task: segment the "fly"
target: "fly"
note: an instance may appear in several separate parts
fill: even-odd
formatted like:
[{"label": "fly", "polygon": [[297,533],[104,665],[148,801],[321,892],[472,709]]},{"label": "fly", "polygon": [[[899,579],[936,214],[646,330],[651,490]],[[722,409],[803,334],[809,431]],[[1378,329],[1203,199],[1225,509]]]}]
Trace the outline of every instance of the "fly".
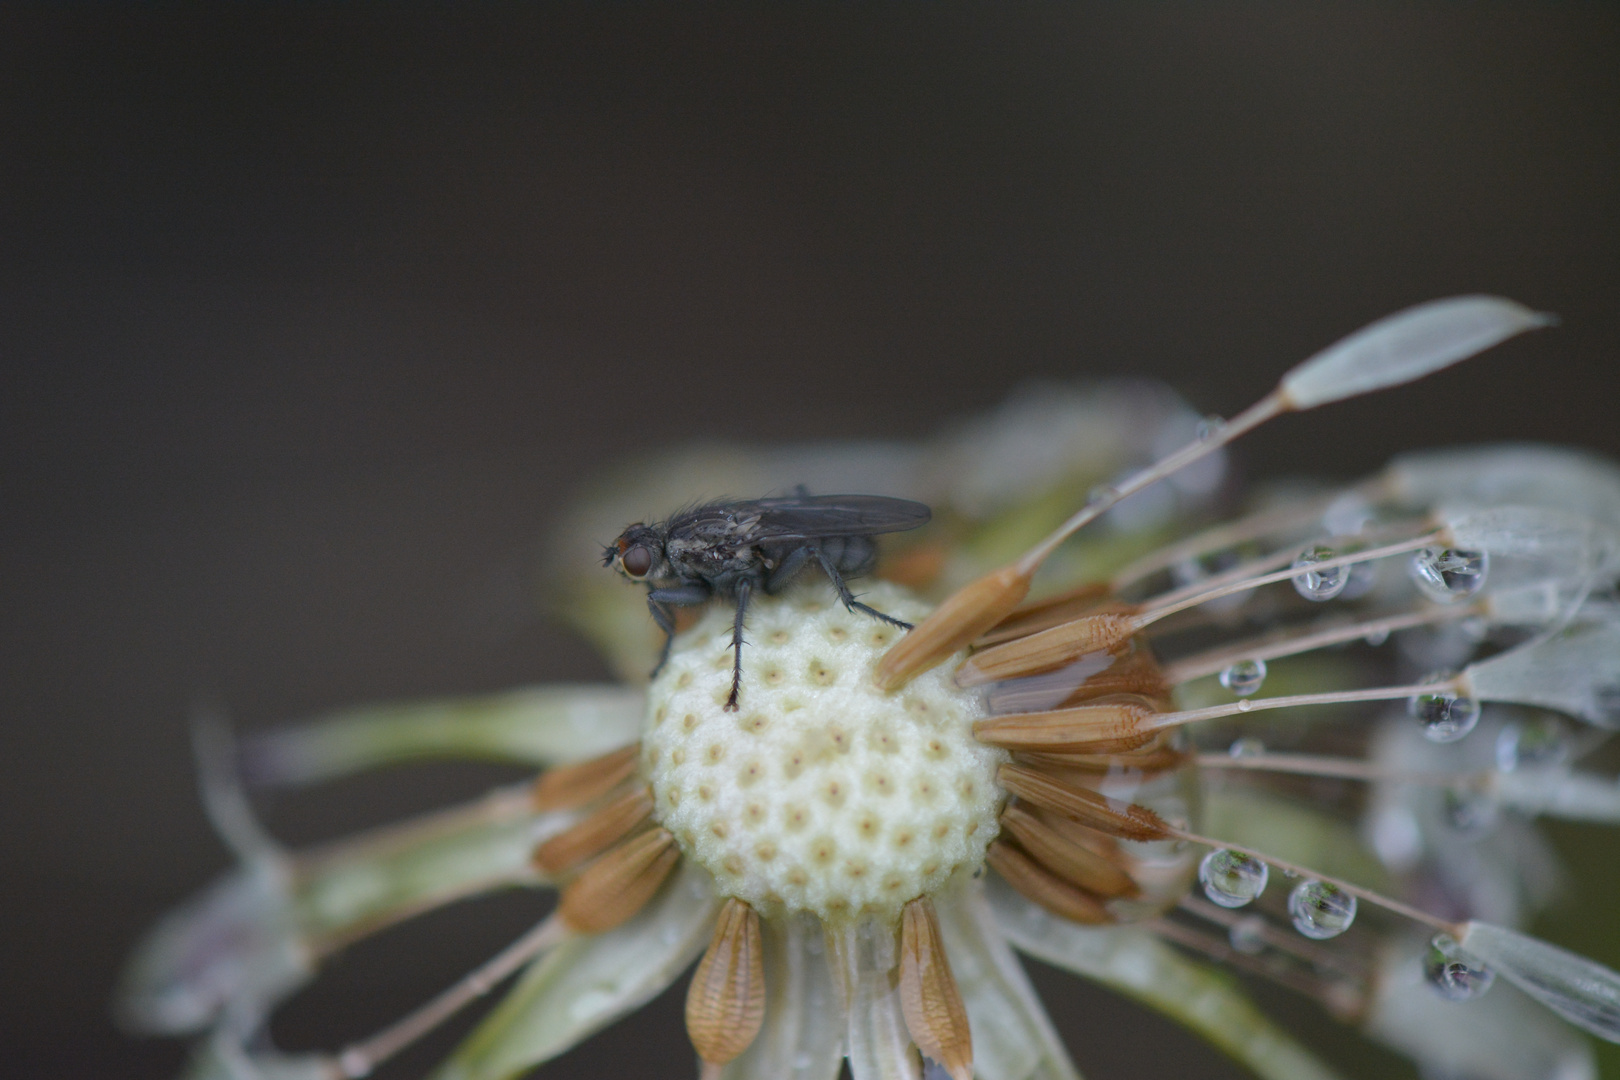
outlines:
[{"label": "fly", "polygon": [[857,601],[845,581],[870,572],[876,561],[875,535],[914,529],[928,522],[932,513],[926,505],[904,499],[864,495],[810,495],[801,487],[795,496],[705,504],[680,512],[664,523],[631,525],[604,550],[604,563],[631,580],[648,584],[648,609],[666,636],[654,676],[667,662],[675,631],[672,607],[701,605],[718,596],[735,602],[733,679],[725,710],[736,711],[741,683],[741,656],[745,615],[750,598],[756,590],[771,595],[781,591],[812,559],[824,570],[846,607],[908,631],[912,626]]}]

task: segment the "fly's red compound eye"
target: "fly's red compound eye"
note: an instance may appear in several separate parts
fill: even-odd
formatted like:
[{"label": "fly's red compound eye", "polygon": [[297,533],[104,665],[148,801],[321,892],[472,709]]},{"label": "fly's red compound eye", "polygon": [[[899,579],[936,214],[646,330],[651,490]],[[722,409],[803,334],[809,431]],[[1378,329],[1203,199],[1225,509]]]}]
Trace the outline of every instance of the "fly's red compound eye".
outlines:
[{"label": "fly's red compound eye", "polygon": [[653,553],[647,548],[640,545],[633,545],[623,552],[621,563],[626,573],[632,577],[638,578],[643,577],[652,570],[653,560]]}]

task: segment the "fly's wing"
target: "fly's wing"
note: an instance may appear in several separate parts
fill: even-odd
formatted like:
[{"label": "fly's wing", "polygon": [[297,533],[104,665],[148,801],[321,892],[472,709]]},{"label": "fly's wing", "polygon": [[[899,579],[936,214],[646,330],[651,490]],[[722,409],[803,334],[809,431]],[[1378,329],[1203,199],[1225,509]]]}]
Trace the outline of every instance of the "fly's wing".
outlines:
[{"label": "fly's wing", "polygon": [[914,501],[881,496],[857,495],[800,495],[732,504],[728,509],[740,519],[759,515],[749,530],[754,538],[786,540],[840,536],[871,535],[909,530],[928,523],[932,514],[928,506]]}]

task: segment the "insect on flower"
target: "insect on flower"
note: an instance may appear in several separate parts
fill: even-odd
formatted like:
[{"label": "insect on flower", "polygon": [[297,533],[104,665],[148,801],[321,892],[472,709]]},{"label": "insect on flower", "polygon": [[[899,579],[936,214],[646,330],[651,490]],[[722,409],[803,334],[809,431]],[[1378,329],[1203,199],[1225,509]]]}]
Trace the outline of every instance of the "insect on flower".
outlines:
[{"label": "insect on flower", "polygon": [[[495,1080],[524,1074],[648,1001],[696,960],[686,1000],[686,1025],[705,1078],[834,1080],[846,1059],[856,1080],[921,1077],[927,1061],[956,1080],[1061,1080],[1078,1076],[1013,953],[1014,948],[1129,995],[1183,1023],[1267,1079],[1334,1076],[1211,963],[1290,988],[1431,1072],[1510,1080],[1596,1075],[1581,1030],[1620,1043],[1620,974],[1511,928],[1549,897],[1537,817],[1620,823],[1620,785],[1575,764],[1620,724],[1620,467],[1549,446],[1493,446],[1409,453],[1349,489],[1297,489],[1213,521],[1210,483],[1190,481],[1234,438],[1273,417],[1413,380],[1550,320],[1504,299],[1474,296],[1427,303],[1373,324],[1289,371],[1274,392],[1229,423],[1208,422],[1142,386],[1049,394],[922,447],[860,462],[935,507],[938,519],[868,593],[905,635],[798,569],[825,537],[843,538],[845,553],[824,555],[832,582],[870,560],[870,535],[922,523],[918,504],[844,496],[721,504],[619,538],[608,558],[659,588],[739,598],[662,645],[667,657],[647,688],[551,686],[482,699],[359,709],[231,745],[215,725],[198,728],[205,807],[242,866],[160,924],[132,961],[120,1002],[125,1022],[144,1031],[200,1036],[192,1078],[360,1078],[513,975],[516,982],[435,1075],[445,1080]],[[397,1023],[332,1053],[275,1051],[265,1035],[269,1014],[347,942],[435,906],[504,887],[557,890],[557,903],[520,939]],[[254,823],[245,786],[318,782],[401,759],[460,755],[530,763],[538,777],[475,802],[312,852],[285,851]],[[573,573],[570,612],[625,670],[639,672],[657,645],[624,593]],[[675,537],[717,551],[695,524],[713,515],[756,544],[731,578],[676,564]],[[837,467],[850,456],[782,453],[774,466],[830,485],[879,487]],[[763,466],[752,456],[661,477],[668,498]],[[1072,446],[1072,467],[1031,482],[1030,438]],[[1118,504],[1163,480],[1176,496],[1157,518]],[[1092,497],[1067,518],[1033,513],[1083,480]],[[753,585],[747,661],[726,653]],[[1288,787],[1303,777],[1356,789],[1342,798]],[[1260,711],[1278,718],[1261,746],[1247,724]],[[750,681],[744,707],[732,712],[740,664]],[[1114,507],[1113,533],[1083,527]],[[1021,552],[998,567],[984,552]]]},{"label": "insect on flower", "polygon": [[845,607],[907,631],[912,626],[856,600],[844,580],[871,572],[878,554],[872,536],[917,528],[929,521],[930,509],[910,500],[862,495],[812,496],[801,487],[794,497],[710,503],[684,510],[662,524],[632,524],[605,550],[603,562],[631,580],[648,584],[647,605],[665,640],[654,675],[665,665],[676,630],[670,606],[697,606],[719,597],[735,601],[733,679],[725,709],[736,712],[741,683],[743,635],[749,599],[755,591],[773,596],[785,589],[812,559],[823,569]]}]

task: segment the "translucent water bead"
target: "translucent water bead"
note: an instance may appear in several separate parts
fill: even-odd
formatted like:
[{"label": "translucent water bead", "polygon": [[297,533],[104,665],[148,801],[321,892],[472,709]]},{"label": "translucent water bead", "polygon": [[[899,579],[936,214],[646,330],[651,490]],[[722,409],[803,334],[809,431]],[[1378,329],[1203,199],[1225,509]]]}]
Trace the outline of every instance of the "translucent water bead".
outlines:
[{"label": "translucent water bead", "polygon": [[1265,940],[1266,920],[1260,915],[1249,915],[1237,920],[1229,927],[1228,938],[1230,946],[1238,952],[1248,955],[1257,955],[1263,952],[1266,946]]},{"label": "translucent water bead", "polygon": [[1261,687],[1267,674],[1267,667],[1264,660],[1253,659],[1239,661],[1223,669],[1218,676],[1221,685],[1238,697],[1249,697],[1256,693]]},{"label": "translucent water bead", "polygon": [[1489,967],[1465,956],[1450,935],[1440,934],[1431,940],[1424,962],[1425,974],[1429,982],[1441,996],[1448,1000],[1459,1002],[1474,1000],[1484,995],[1495,982],[1495,972]]},{"label": "translucent water bead", "polygon": [[1543,716],[1537,719],[1523,722],[1512,722],[1504,726],[1498,734],[1495,747],[1497,766],[1502,772],[1511,772],[1517,769],[1543,767],[1561,764],[1568,755],[1568,746],[1561,723],[1554,716]]},{"label": "translucent water bead", "polygon": [[[1481,707],[1476,699],[1460,696],[1451,690],[1438,688],[1434,691],[1415,695],[1408,700],[1409,714],[1420,722],[1425,738],[1436,743],[1456,742],[1471,732],[1478,723]],[[1438,672],[1430,675],[1422,681],[1439,683],[1449,681],[1454,675],[1450,672]]]},{"label": "translucent water bead", "polygon": [[1324,570],[1310,570],[1312,565],[1334,559],[1337,554],[1332,548],[1318,544],[1307,548],[1298,555],[1291,566],[1298,572],[1292,579],[1296,591],[1307,600],[1321,602],[1333,599],[1343,591],[1350,577],[1350,566],[1340,566]]},{"label": "translucent water bead", "polygon": [[1442,797],[1442,807],[1445,821],[1456,832],[1467,838],[1476,838],[1486,835],[1494,829],[1500,817],[1500,803],[1492,792],[1475,787],[1465,785],[1446,789]]},{"label": "translucent water bead", "polygon": [[1318,940],[1324,940],[1340,935],[1352,925],[1357,911],[1357,898],[1335,885],[1317,880],[1303,880],[1291,891],[1288,901],[1289,914],[1296,930],[1304,936]]},{"label": "translucent water bead", "polygon": [[1244,736],[1233,741],[1228,748],[1228,755],[1233,758],[1250,758],[1262,756],[1267,751],[1263,741],[1253,736]]},{"label": "translucent water bead", "polygon": [[1485,583],[1489,567],[1488,552],[1446,548],[1423,548],[1413,555],[1410,565],[1410,575],[1420,591],[1433,600],[1444,603],[1460,600],[1476,593]]},{"label": "translucent water bead", "polygon": [[1270,870],[1263,861],[1246,854],[1226,849],[1217,849],[1206,854],[1200,863],[1198,874],[1204,892],[1211,902],[1226,908],[1242,907],[1259,897],[1266,887]]}]

